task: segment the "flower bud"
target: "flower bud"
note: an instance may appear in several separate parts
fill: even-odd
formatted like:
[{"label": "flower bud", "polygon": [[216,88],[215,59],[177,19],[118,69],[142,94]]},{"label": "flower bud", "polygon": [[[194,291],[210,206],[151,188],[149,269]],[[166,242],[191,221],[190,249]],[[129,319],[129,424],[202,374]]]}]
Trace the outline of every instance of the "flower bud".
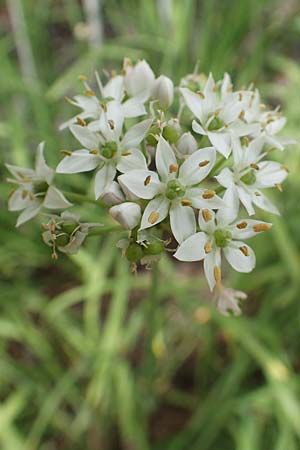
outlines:
[{"label": "flower bud", "polygon": [[118,183],[114,181],[110,184],[109,189],[105,190],[105,191],[101,197],[101,198],[106,205],[116,205],[121,203],[124,202],[125,198],[121,189]]},{"label": "flower bud", "polygon": [[133,229],[138,225],[141,218],[141,209],[139,205],[135,203],[131,202],[124,202],[124,203],[111,207],[109,211],[110,215],[126,229]]},{"label": "flower bud", "polygon": [[196,151],[198,147],[197,141],[196,140],[190,132],[185,132],[180,138],[177,142],[176,146],[178,151],[182,156],[189,155],[190,155]]},{"label": "flower bud", "polygon": [[124,80],[125,88],[129,96],[135,97],[143,102],[147,101],[150,96],[152,88],[155,78],[154,74],[148,63],[144,60],[138,62],[135,66],[132,66],[128,63],[125,64],[125,75]]},{"label": "flower bud", "polygon": [[174,87],[173,83],[171,79],[163,75],[161,75],[155,80],[152,91],[152,97],[157,100],[160,108],[165,110],[168,109],[173,102],[174,96]]},{"label": "flower bud", "polygon": [[130,244],[126,250],[125,255],[129,262],[138,262],[143,256],[143,251],[142,247],[138,244],[134,242]]}]

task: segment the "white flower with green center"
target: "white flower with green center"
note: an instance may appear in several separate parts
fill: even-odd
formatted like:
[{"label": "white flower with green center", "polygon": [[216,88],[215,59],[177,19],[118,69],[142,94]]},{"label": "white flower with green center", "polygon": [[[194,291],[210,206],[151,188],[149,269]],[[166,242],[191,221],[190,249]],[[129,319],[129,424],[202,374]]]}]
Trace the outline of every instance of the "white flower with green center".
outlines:
[{"label": "white flower with green center", "polygon": [[134,170],[119,176],[118,180],[121,186],[139,198],[150,200],[143,213],[140,229],[145,229],[153,226],[161,222],[170,214],[170,223],[173,234],[177,241],[181,242],[196,231],[196,223],[193,208],[201,208],[205,207],[216,208],[223,206],[223,201],[213,191],[198,187],[199,183],[205,179],[214,165],[216,157],[216,150],[212,147],[201,149],[195,152],[179,166],[174,152],[168,142],[160,135],[156,151],[155,160],[157,173],[150,170]]},{"label": "white flower with green center", "polygon": [[96,132],[92,131],[87,127],[76,125],[69,127],[72,133],[84,148],[73,152],[66,156],[58,165],[56,171],[59,173],[76,173],[90,171],[98,168],[95,178],[95,185],[94,189],[96,199],[104,195],[116,176],[117,170],[122,173],[135,169],[146,169],[147,165],[146,160],[141,150],[137,148],[147,135],[152,123],[152,119],[145,120],[133,126],[122,137],[123,119],[117,108],[117,113],[110,114],[112,105],[118,107],[111,102],[107,112],[107,121],[101,122],[101,132]]},{"label": "white flower with green center", "polygon": [[233,141],[233,157],[234,163],[232,169],[224,168],[216,178],[219,183],[226,188],[234,186],[237,191],[240,200],[246,209],[249,215],[255,214],[254,205],[271,213],[280,214],[275,205],[262,193],[261,189],[265,188],[278,187],[281,189],[281,184],[288,175],[286,168],[279,163],[274,161],[262,160],[267,154],[263,149],[265,141],[263,137],[252,140],[247,146],[242,146],[240,141],[237,137]]},{"label": "white flower with green center", "polygon": [[216,290],[214,300],[215,303],[219,312],[225,316],[229,316],[231,314],[236,315],[240,315],[241,313],[240,305],[241,301],[245,300],[247,297],[246,293],[229,288],[224,287],[221,283],[216,287]]},{"label": "white flower with green center", "polygon": [[239,95],[234,95],[226,96],[219,93],[218,88],[211,74],[210,74],[204,87],[203,91],[196,93],[186,88],[180,88],[181,93],[187,106],[199,121],[193,121],[192,126],[194,132],[203,135],[207,135],[212,145],[227,159],[232,151],[232,136],[247,136],[259,130],[259,125],[255,124],[247,124],[241,118],[243,114],[243,104],[239,99]]},{"label": "white flower with green center", "polygon": [[72,205],[57,188],[52,185],[55,171],[47,165],[44,158],[44,143],[40,143],[37,149],[37,153],[35,169],[22,168],[14,165],[6,164],[7,168],[16,179],[8,179],[8,181],[18,185],[18,188],[14,190],[10,196],[8,203],[8,207],[10,211],[22,211],[17,220],[16,226],[19,226],[37,215],[41,211],[42,207],[56,210],[68,208]]},{"label": "white flower with green center", "polygon": [[217,213],[209,209],[201,209],[199,212],[199,226],[201,231],[194,234],[181,243],[173,257],[181,261],[199,261],[204,260],[204,271],[210,288],[212,291],[216,284],[221,283],[221,255],[222,251],[229,264],[237,271],[247,273],[252,271],[255,266],[255,255],[252,249],[247,245],[243,241],[271,228],[271,224],[251,219],[245,219],[237,220],[239,204],[235,189],[229,188],[224,195],[224,200],[228,206],[220,208]]}]

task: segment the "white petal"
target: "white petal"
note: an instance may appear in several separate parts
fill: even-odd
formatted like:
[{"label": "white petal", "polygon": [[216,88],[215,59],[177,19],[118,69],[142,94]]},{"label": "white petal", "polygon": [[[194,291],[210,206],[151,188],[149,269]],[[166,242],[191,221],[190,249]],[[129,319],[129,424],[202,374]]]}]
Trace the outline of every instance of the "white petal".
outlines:
[{"label": "white petal", "polygon": [[170,203],[169,200],[162,196],[158,196],[149,202],[147,206],[144,211],[143,215],[140,229],[145,229],[153,226],[161,222],[167,217]]},{"label": "white petal", "polygon": [[133,118],[141,116],[146,114],[147,113],[145,108],[142,102],[137,99],[133,98],[131,98],[122,103],[122,105],[123,113],[125,118]]},{"label": "white petal", "polygon": [[204,272],[211,291],[214,289],[216,283],[215,276],[215,267],[217,267],[221,270],[221,254],[220,249],[214,249],[212,252],[207,254],[204,260]]},{"label": "white petal", "polygon": [[123,139],[121,144],[124,149],[130,149],[130,148],[138,146],[146,136],[147,135],[153,121],[152,119],[147,119],[135,125],[128,130],[125,135]]},{"label": "white petal", "polygon": [[216,209],[220,208],[224,206],[224,202],[218,195],[214,195],[212,198],[208,199],[203,198],[203,194],[207,191],[205,189],[199,188],[191,188],[186,191],[185,198],[191,201],[192,201],[192,206],[195,208],[199,209],[203,208]]},{"label": "white petal", "polygon": [[239,208],[239,197],[238,192],[234,184],[227,189],[223,197],[223,201],[225,202],[225,206],[219,209],[216,215],[217,219],[219,225],[227,225],[233,222],[236,218],[238,214]]},{"label": "white petal", "polygon": [[90,131],[88,127],[79,125],[70,125],[70,130],[76,139],[80,142],[82,146],[88,149],[98,149],[99,143],[100,143],[100,139],[98,135],[94,132]]},{"label": "white petal", "polygon": [[260,195],[253,195],[252,200],[255,205],[264,210],[274,214],[280,215],[280,213],[276,206],[260,191],[259,192]]},{"label": "white petal", "polygon": [[18,227],[24,223],[28,221],[34,217],[38,214],[41,208],[41,203],[39,202],[37,202],[33,204],[25,209],[19,216],[17,220],[16,227]]},{"label": "white petal", "polygon": [[116,100],[121,101],[124,95],[124,83],[123,78],[120,74],[116,76],[112,77],[104,87],[103,90],[103,96],[106,97],[111,97]]},{"label": "white petal", "polygon": [[234,182],[233,172],[228,168],[224,168],[220,173],[220,174],[214,177],[217,179],[218,183],[224,187],[229,188]]},{"label": "white petal", "polygon": [[145,157],[140,149],[130,149],[129,151],[125,152],[124,151],[125,155],[120,156],[119,163],[118,161],[117,170],[118,170],[123,173],[133,170],[138,169],[147,170],[147,163]]},{"label": "white petal", "polygon": [[187,206],[183,206],[178,203],[172,205],[170,209],[170,223],[173,234],[177,242],[181,243],[191,235],[195,234],[196,230],[196,224],[195,215],[192,207]]},{"label": "white petal", "polygon": [[[216,150],[212,147],[208,147],[199,150],[195,152],[190,156],[185,161],[180,168],[179,173],[179,178],[183,181],[185,185],[190,186],[195,185],[201,182],[208,175],[215,163],[216,157]],[[206,165],[201,166],[202,163]]]},{"label": "white petal", "polygon": [[199,123],[194,120],[192,122],[192,128],[195,133],[202,135],[206,135],[207,133],[204,129]]},{"label": "white petal", "polygon": [[50,184],[53,178],[54,174],[54,170],[48,166],[45,160],[44,155],[44,142],[43,142],[38,145],[37,152],[35,168],[37,176],[39,179],[44,180],[49,184]]},{"label": "white petal", "polygon": [[133,68],[128,68],[125,77],[125,83],[126,89],[129,95],[137,98],[144,103],[149,98],[155,78],[154,74],[148,63],[144,60],[137,63]]},{"label": "white petal", "polygon": [[[230,230],[232,234],[232,238],[234,239],[241,240],[247,239],[257,235],[261,233],[263,231],[254,231],[254,226],[257,225],[265,224],[270,226],[270,228],[273,224],[257,220],[249,219],[240,219],[235,222],[231,225]],[[241,226],[242,223],[242,228]]]},{"label": "white petal", "polygon": [[152,171],[146,170],[132,170],[118,177],[122,184],[131,192],[139,198],[147,199],[151,199],[160,192],[163,187],[158,177],[157,173]]},{"label": "white petal", "polygon": [[228,124],[236,120],[241,112],[242,111],[242,107],[241,102],[240,102],[235,99],[232,100],[225,103],[219,114],[220,119],[225,123]]},{"label": "white petal", "polygon": [[56,169],[56,173],[76,173],[88,171],[95,169],[99,164],[101,160],[98,155],[90,154],[88,150],[83,149],[75,151],[69,156],[64,157],[62,161],[61,160]]},{"label": "white petal", "polygon": [[203,99],[197,94],[186,88],[181,88],[179,89],[184,99],[187,106],[195,116],[199,119],[201,123],[205,122],[206,117],[205,116],[203,110]]},{"label": "white petal", "polygon": [[253,196],[252,194],[248,193],[248,192],[245,188],[241,187],[237,187],[238,192],[239,196],[241,202],[245,208],[249,216],[256,214],[252,204]]},{"label": "white petal", "polygon": [[199,211],[198,217],[198,221],[200,229],[200,230],[204,231],[210,235],[214,233],[216,227],[215,222],[215,212],[212,210],[208,208],[204,208]]},{"label": "white petal", "polygon": [[165,181],[170,178],[170,166],[175,165],[177,166],[177,161],[173,150],[168,142],[160,135],[156,151],[155,159],[156,165],[157,170],[162,180]]},{"label": "white petal", "polygon": [[[236,271],[246,273],[250,272],[254,269],[256,261],[255,255],[251,247],[240,241],[232,241],[229,246],[224,248],[224,254],[226,258],[229,263]],[[248,257],[239,249],[244,247],[248,253]]]},{"label": "white petal", "polygon": [[259,169],[256,173],[256,186],[260,188],[267,187],[271,187],[281,183],[284,181],[288,174],[286,170],[284,169],[280,163],[271,161],[265,161],[258,164]]},{"label": "white petal", "polygon": [[43,202],[43,206],[49,209],[63,209],[72,206],[72,205],[58,189],[53,186],[50,186],[47,191],[45,198]]},{"label": "white petal", "polygon": [[229,156],[231,152],[231,139],[229,134],[228,133],[220,132],[208,132],[207,135],[211,143],[216,149],[219,153],[220,153],[227,159]]},{"label": "white petal", "polygon": [[114,178],[116,174],[116,170],[114,166],[110,164],[106,164],[96,173],[94,185],[95,198],[97,199],[104,193],[106,189],[108,189]]},{"label": "white petal", "polygon": [[284,127],[286,123],[286,119],[285,117],[281,117],[271,122],[266,126],[266,130],[269,134],[274,135],[278,133]]},{"label": "white petal", "polygon": [[110,215],[117,221],[126,229],[132,229],[136,227],[139,223],[141,218],[141,209],[139,205],[135,203],[131,202],[125,202],[118,205],[112,206],[109,210]]},{"label": "white petal", "polygon": [[22,168],[18,166],[8,164],[4,164],[7,168],[16,179],[22,182],[25,181],[31,181],[32,179],[36,179],[36,174],[34,170],[32,169]]},{"label": "white petal", "polygon": [[240,120],[236,120],[236,121],[231,124],[230,124],[229,128],[230,132],[237,136],[257,135],[260,131],[260,125],[255,123],[253,124],[244,123],[244,122]]},{"label": "white petal", "polygon": [[25,189],[21,188],[19,188],[13,192],[9,197],[8,203],[8,207],[9,211],[18,211],[23,209],[29,206],[32,202],[30,199],[29,195],[25,195]]},{"label": "white petal", "polygon": [[208,239],[207,235],[203,232],[199,232],[189,237],[184,241],[179,246],[176,252],[173,256],[177,259],[181,261],[185,261],[189,262],[198,261],[202,260],[206,255],[204,247]]}]

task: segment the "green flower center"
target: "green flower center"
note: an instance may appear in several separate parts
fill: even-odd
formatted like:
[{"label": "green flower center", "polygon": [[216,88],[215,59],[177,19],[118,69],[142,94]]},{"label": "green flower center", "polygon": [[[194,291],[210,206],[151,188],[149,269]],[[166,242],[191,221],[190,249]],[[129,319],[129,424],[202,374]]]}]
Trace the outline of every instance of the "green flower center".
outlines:
[{"label": "green flower center", "polygon": [[209,123],[208,130],[211,131],[215,131],[223,127],[224,126],[224,122],[218,117],[214,117],[212,121]]},{"label": "green flower center", "polygon": [[230,231],[226,230],[219,229],[214,232],[214,236],[215,242],[218,247],[223,248],[227,246],[231,240],[232,239],[232,235]]},{"label": "green flower center", "polygon": [[255,172],[252,168],[251,170],[241,177],[240,180],[247,185],[253,185],[256,181],[256,177]]},{"label": "green flower center", "polygon": [[108,142],[103,146],[101,150],[102,150],[102,154],[105,158],[110,159],[116,154],[117,150],[117,143],[113,141],[112,142]]},{"label": "green flower center", "polygon": [[44,181],[38,181],[33,183],[33,190],[34,194],[41,194],[41,193],[45,194],[49,187],[48,183]]},{"label": "green flower center", "polygon": [[184,188],[178,180],[170,180],[167,184],[166,196],[169,200],[173,200],[180,197],[184,196],[185,192],[185,190]]}]

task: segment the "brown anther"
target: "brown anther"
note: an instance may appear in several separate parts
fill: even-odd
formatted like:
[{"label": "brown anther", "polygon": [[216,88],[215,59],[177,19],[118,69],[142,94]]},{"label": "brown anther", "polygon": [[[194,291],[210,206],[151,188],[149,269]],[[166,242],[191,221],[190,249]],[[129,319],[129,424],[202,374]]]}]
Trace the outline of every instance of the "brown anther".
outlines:
[{"label": "brown anther", "polygon": [[125,157],[130,155],[133,154],[129,151],[124,151],[126,152],[122,153],[122,156],[126,156]]},{"label": "brown anther", "polygon": [[81,81],[87,81],[87,77],[84,75],[79,75],[78,79]]},{"label": "brown anther", "polygon": [[151,213],[148,218],[148,222],[151,224],[154,224],[159,218],[159,212],[154,212],[155,211],[151,212]]},{"label": "brown anther", "polygon": [[216,193],[214,192],[216,191],[211,190],[207,190],[202,194],[202,198],[205,199],[210,199],[214,197]]},{"label": "brown anther", "polygon": [[201,212],[203,218],[205,222],[209,222],[212,218],[212,214],[210,210],[208,209],[202,209]]},{"label": "brown anther", "polygon": [[108,119],[108,123],[112,131],[113,130],[115,129],[115,122],[114,121],[110,119],[109,121]]},{"label": "brown anther", "polygon": [[253,231],[256,232],[260,232],[267,231],[271,229],[271,225],[267,223],[262,223],[258,224],[255,224],[253,227]]},{"label": "brown anther", "polygon": [[95,155],[99,154],[99,150],[97,149],[92,149],[88,151],[90,152],[88,153]]},{"label": "brown anther", "polygon": [[95,96],[96,94],[93,90],[89,90],[89,89],[85,91],[85,95],[91,96]]},{"label": "brown anther", "polygon": [[208,241],[204,246],[205,253],[207,254],[212,252],[212,246],[211,242]]},{"label": "brown anther", "polygon": [[214,277],[217,284],[219,284],[221,281],[221,270],[219,266],[214,266]]},{"label": "brown anther", "polygon": [[28,193],[28,191],[24,190],[22,191],[22,195],[21,195],[23,200],[27,197]]},{"label": "brown anther", "polygon": [[58,258],[58,256],[56,252],[54,250],[53,253],[51,255],[52,260],[55,260],[55,262]]},{"label": "brown anther", "polygon": [[178,170],[178,165],[176,164],[170,164],[169,167],[169,173],[176,173]]},{"label": "brown anther", "polygon": [[260,105],[261,110],[262,109],[266,109],[266,105],[262,103]]},{"label": "brown anther", "polygon": [[276,184],[276,186],[279,192],[283,192],[283,188],[281,184]]},{"label": "brown anther", "polygon": [[238,116],[240,120],[244,120],[245,115],[245,111],[243,110],[242,110],[239,115],[240,116]]},{"label": "brown anther", "polygon": [[239,101],[242,101],[243,97],[241,93],[239,93]]},{"label": "brown anther", "polygon": [[201,161],[198,165],[200,167],[204,167],[209,164],[210,161],[208,160],[203,160],[205,161]]},{"label": "brown anther", "polygon": [[101,106],[104,112],[107,112],[107,107],[106,103],[101,103]]},{"label": "brown anther", "polygon": [[247,226],[248,225],[246,221],[243,221],[237,224],[236,225],[237,228],[240,229],[245,229]]},{"label": "brown anther", "polygon": [[149,184],[151,180],[151,175],[149,175],[145,178],[144,182],[144,186],[150,185]]},{"label": "brown anther", "polygon": [[254,193],[257,197],[261,196],[261,193],[257,191]]},{"label": "brown anther", "polygon": [[203,92],[202,91],[198,91],[197,93],[200,97],[201,99],[205,99],[205,96]]},{"label": "brown anther", "polygon": [[185,200],[181,200],[181,205],[184,206],[191,206],[192,204],[192,202],[190,200],[184,199]]},{"label": "brown anther", "polygon": [[250,254],[249,250],[247,246],[242,246],[240,248],[239,246],[239,250],[245,255],[243,256],[249,256]]},{"label": "brown anther", "polygon": [[121,75],[124,76],[126,75],[126,70],[125,69],[121,69]]},{"label": "brown anther", "polygon": [[253,163],[251,163],[250,166],[252,169],[259,170],[259,166],[257,164]]},{"label": "brown anther", "polygon": [[79,117],[77,117],[77,124],[84,127],[87,126],[87,122],[83,119]]},{"label": "brown anther", "polygon": [[68,150],[63,150],[65,149],[59,151],[61,152],[61,153],[66,156],[71,156],[72,154],[72,152]]},{"label": "brown anther", "polygon": [[289,169],[286,165],[282,165],[281,168],[287,172],[288,173],[289,173]]},{"label": "brown anther", "polygon": [[213,88],[213,91],[216,93],[218,91],[218,87],[216,83]]}]

